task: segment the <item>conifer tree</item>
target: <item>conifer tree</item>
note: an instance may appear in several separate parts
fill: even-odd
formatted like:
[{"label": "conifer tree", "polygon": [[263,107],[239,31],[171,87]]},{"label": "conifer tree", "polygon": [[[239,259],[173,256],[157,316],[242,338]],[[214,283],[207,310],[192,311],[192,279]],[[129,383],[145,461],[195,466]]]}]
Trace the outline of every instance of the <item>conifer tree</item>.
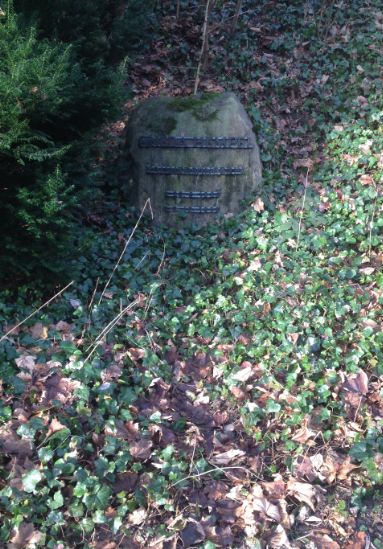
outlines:
[{"label": "conifer tree", "polygon": [[152,0],[148,0],[143,7],[141,0],[133,0],[128,3],[120,0],[64,0],[0,0],[0,227],[3,243],[0,259],[0,280],[23,277],[31,273],[33,277],[50,274],[56,282],[61,272],[68,273],[68,259],[73,256],[73,222],[75,203],[86,203],[85,197],[97,195],[90,167],[92,163],[90,140],[102,123],[113,118],[119,111],[124,95],[125,70],[121,62],[132,47],[140,41],[152,10]]},{"label": "conifer tree", "polygon": [[65,120],[67,107],[73,90],[72,66],[70,59],[70,48],[38,40],[34,27],[23,33],[20,29],[18,19],[9,3],[7,12],[3,7],[0,19],[0,134],[0,229],[2,236],[2,252],[0,258],[0,274],[2,278],[32,271],[44,263],[49,270],[58,270],[56,259],[67,242],[67,231],[63,231],[63,214],[72,202],[68,195],[69,190],[60,167],[60,161],[69,147],[54,141],[49,133],[49,127]]}]

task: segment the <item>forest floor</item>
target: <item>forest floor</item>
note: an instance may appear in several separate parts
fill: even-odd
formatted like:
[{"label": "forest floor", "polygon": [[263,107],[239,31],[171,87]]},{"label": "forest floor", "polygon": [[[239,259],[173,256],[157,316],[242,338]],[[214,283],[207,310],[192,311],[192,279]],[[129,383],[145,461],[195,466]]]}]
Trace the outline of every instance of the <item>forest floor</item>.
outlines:
[{"label": "forest floor", "polygon": [[[245,1],[235,32],[230,34],[235,2],[220,4],[212,14],[209,57],[200,86],[203,91],[233,90],[239,94],[253,120],[260,144],[264,173],[264,194],[255,198],[244,213],[203,231],[155,229],[145,222],[132,234],[131,213],[113,204],[96,227],[80,262],[82,275],[59,297],[1,340],[0,427],[0,544],[6,547],[174,549],[184,547],[354,549],[383,548],[383,365],[382,181],[383,169],[383,16],[380,0],[303,2]],[[178,95],[192,93],[201,40],[202,5],[182,1],[178,21],[173,2],[164,2],[156,40],[130,67],[130,84],[137,100],[159,93]],[[19,302],[1,302],[0,314],[4,334],[35,309]],[[113,124],[110,145],[118,156],[124,122]]]}]

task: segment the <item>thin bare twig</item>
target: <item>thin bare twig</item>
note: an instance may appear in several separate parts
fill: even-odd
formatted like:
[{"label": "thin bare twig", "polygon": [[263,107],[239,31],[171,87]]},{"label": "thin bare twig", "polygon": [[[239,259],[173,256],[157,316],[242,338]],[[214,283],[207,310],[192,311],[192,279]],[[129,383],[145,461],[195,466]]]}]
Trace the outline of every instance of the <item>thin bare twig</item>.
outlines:
[{"label": "thin bare twig", "polygon": [[122,310],[100,333],[94,341],[85,351],[91,350],[84,360],[86,363],[92,356],[104,337],[110,332],[122,317],[122,316],[136,305],[141,299],[137,299]]},{"label": "thin bare twig", "polygon": [[221,467],[215,466],[214,468],[197,474],[187,476],[182,479],[178,480],[170,486],[173,487],[187,480],[199,478],[199,477],[207,475],[213,472],[218,472],[216,471],[223,472],[223,473],[228,470],[245,470],[245,471],[253,476],[258,476],[245,467],[239,466],[233,466]]},{"label": "thin bare twig", "polygon": [[233,17],[233,19],[230,30],[230,35],[233,35],[237,26],[238,21],[242,6],[243,2],[243,0],[237,0],[236,8],[235,9],[235,13]]},{"label": "thin bare twig", "polygon": [[98,340],[102,339],[102,338],[108,331],[109,327],[113,325],[115,322],[117,318],[117,322],[121,316],[128,310],[133,306],[139,302],[139,297],[126,307],[115,317],[105,326],[96,338],[88,347],[85,352],[88,352],[94,345],[97,341]]},{"label": "thin bare twig", "polygon": [[305,206],[306,198],[307,194],[308,182],[309,169],[307,169],[307,172],[304,187],[305,185],[302,207],[301,209],[299,222],[297,239],[296,244],[296,249],[298,249],[300,240],[301,230],[303,217]]},{"label": "thin bare twig", "polygon": [[150,198],[148,198],[145,203],[138,220],[131,233],[117,261],[107,282],[103,290],[98,303],[99,306],[111,281],[124,255],[126,250],[130,243],[139,225],[143,215],[148,205],[153,220],[153,212],[151,206]]},{"label": "thin bare twig", "polygon": [[93,291],[90,303],[89,302],[88,310],[91,312],[94,300],[97,290],[99,282],[99,277],[97,277],[97,278],[94,290]]},{"label": "thin bare twig", "polygon": [[15,326],[4,335],[0,338],[0,343],[4,340],[12,333],[17,329],[23,324],[48,305],[55,299],[69,288],[74,282],[75,281],[71,281],[71,282],[47,301],[22,321]]},{"label": "thin bare twig", "polygon": [[166,250],[166,245],[164,242],[164,247],[163,252],[159,266],[157,270],[156,274],[158,277],[160,273],[164,263]]},{"label": "thin bare twig", "polygon": [[81,339],[83,339],[84,335],[91,325],[92,319],[92,308],[95,297],[98,287],[99,281],[99,277],[97,277],[96,283],[91,298],[90,302],[88,306],[88,319],[86,323],[85,322],[84,327],[81,334]]},{"label": "thin bare twig", "polygon": [[375,215],[376,211],[377,201],[378,195],[377,195],[374,202],[373,207],[373,209],[371,219],[369,225],[369,239],[368,254],[368,258],[371,259],[372,245],[372,234],[374,223]]},{"label": "thin bare twig", "polygon": [[207,0],[206,3],[205,15],[202,33],[202,44],[197,69],[195,82],[194,89],[194,95],[197,94],[200,81],[200,75],[205,53],[206,53],[208,41],[208,27],[210,10],[210,6],[211,0]]}]

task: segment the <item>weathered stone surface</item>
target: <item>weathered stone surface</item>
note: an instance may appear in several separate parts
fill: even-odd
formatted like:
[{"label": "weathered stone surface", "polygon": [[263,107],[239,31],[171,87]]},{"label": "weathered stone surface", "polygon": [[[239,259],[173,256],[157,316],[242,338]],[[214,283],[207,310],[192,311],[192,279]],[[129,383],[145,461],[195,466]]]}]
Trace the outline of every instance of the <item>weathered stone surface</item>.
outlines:
[{"label": "weathered stone surface", "polygon": [[[261,188],[261,166],[258,147],[250,119],[237,97],[232,92],[180,98],[160,97],[150,99],[141,104],[133,113],[127,125],[127,152],[131,167],[130,171],[135,191],[135,200],[138,208],[142,209],[147,199],[150,198],[155,222],[172,224],[192,222],[201,225],[218,221],[224,214],[240,212],[242,200],[251,198]],[[200,140],[186,140],[163,139],[168,137],[204,138]],[[215,138],[243,138],[239,141],[219,140]]]}]

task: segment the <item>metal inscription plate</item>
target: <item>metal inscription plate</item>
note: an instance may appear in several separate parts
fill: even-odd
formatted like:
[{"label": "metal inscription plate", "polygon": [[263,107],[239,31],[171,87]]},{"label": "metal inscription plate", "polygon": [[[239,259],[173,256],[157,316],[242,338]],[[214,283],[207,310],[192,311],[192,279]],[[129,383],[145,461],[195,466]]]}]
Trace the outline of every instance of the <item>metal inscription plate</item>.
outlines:
[{"label": "metal inscription plate", "polygon": [[[206,149],[254,149],[254,144],[250,137],[201,137],[179,136],[147,136],[139,137],[138,146],[144,149]],[[211,191],[165,190],[164,195],[166,202],[164,206],[165,211],[169,213],[200,214],[219,214],[220,208],[214,200],[218,200],[222,194],[220,190]],[[146,174],[156,176],[241,176],[245,174],[245,166],[183,166],[163,165],[159,163],[145,166]],[[194,201],[200,200],[210,205],[200,205],[192,202],[187,205],[189,200]]]},{"label": "metal inscription plate", "polygon": [[142,136],[138,141],[139,148],[190,148],[213,149],[253,149],[254,145],[250,141],[248,137],[195,137],[173,136],[158,137],[154,136]]},{"label": "metal inscription plate", "polygon": [[181,198],[190,199],[210,199],[219,198],[222,193],[219,191],[205,192],[199,191],[171,191],[167,190],[169,191],[165,191],[165,197],[170,198],[176,198],[183,199]]},{"label": "metal inscription plate", "polygon": [[165,206],[165,210],[168,212],[191,213],[201,214],[205,214],[218,213],[219,211],[219,207],[217,206],[208,207],[202,206],[179,206],[176,205],[172,206]]},{"label": "metal inscription plate", "polygon": [[162,166],[147,166],[146,173],[150,175],[185,175],[196,176],[200,175],[209,176],[238,175],[242,175],[245,173],[243,167],[184,167]]}]

